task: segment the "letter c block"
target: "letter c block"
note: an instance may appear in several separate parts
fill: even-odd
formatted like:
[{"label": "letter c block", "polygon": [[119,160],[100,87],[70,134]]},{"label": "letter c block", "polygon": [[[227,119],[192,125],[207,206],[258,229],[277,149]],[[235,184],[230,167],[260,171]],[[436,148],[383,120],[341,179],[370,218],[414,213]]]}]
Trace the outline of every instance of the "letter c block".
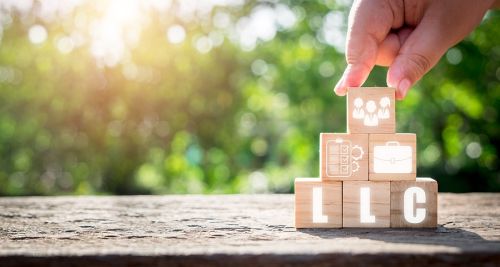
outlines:
[{"label": "letter c block", "polygon": [[437,198],[438,186],[436,181],[430,178],[417,178],[416,181],[391,181],[391,227],[400,228],[433,228],[437,226]]}]

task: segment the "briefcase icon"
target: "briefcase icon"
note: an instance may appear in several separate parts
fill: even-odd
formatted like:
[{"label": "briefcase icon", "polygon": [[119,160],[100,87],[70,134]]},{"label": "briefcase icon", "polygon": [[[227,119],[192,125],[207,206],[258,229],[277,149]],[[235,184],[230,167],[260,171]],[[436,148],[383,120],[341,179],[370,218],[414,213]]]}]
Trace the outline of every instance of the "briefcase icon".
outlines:
[{"label": "briefcase icon", "polygon": [[373,171],[376,173],[412,173],[413,168],[412,150],[412,146],[401,146],[399,142],[395,141],[391,141],[381,146],[374,146],[374,167]]}]

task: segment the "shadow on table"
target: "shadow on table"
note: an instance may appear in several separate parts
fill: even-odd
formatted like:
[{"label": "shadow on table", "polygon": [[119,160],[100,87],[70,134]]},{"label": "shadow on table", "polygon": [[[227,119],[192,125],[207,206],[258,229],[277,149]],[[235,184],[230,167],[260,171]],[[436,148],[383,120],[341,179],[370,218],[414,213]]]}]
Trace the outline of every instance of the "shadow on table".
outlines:
[{"label": "shadow on table", "polygon": [[299,229],[298,231],[302,233],[307,234],[325,239],[331,239],[355,237],[362,239],[368,239],[387,242],[388,243],[438,245],[452,247],[467,251],[487,249],[500,250],[500,241],[490,241],[483,238],[476,233],[458,228],[449,228],[442,225],[437,228],[427,229],[408,229],[386,228],[382,229],[364,228],[355,228],[351,229],[347,228],[339,229]]}]

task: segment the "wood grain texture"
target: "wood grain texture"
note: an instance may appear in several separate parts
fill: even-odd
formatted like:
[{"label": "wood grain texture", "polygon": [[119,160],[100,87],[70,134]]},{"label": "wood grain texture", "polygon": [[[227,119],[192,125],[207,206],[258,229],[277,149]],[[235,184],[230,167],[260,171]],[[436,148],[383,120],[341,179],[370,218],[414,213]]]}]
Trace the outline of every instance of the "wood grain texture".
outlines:
[{"label": "wood grain texture", "polygon": [[[391,227],[420,228],[431,227],[437,227],[437,203],[438,185],[435,179],[427,178],[417,178],[416,181],[395,181],[391,182]],[[418,187],[423,189],[426,197],[426,204],[415,204],[415,208],[426,208],[425,220],[420,223],[413,224],[406,221],[403,214],[404,208],[404,192],[411,187]]]},{"label": "wood grain texture", "polygon": [[[387,87],[350,87],[347,92],[347,128],[349,133],[395,133],[396,126],[395,111],[395,89]],[[389,101],[383,101],[387,99]],[[357,118],[356,116],[362,116]]]},{"label": "wood grain texture", "polygon": [[96,266],[268,266],[435,266],[496,266],[500,260],[500,194],[454,194],[440,193],[438,197],[439,210],[438,229],[312,229],[296,230],[293,224],[294,195],[218,195],[208,196],[190,195],[182,196],[62,197],[34,197],[0,198],[0,267],[23,266]]},{"label": "wood grain texture", "polygon": [[331,181],[368,180],[368,134],[356,134],[334,133],[320,133],[320,176],[323,181]]},{"label": "wood grain texture", "polygon": [[[322,182],[320,178],[295,178],[295,228],[342,228],[342,182],[338,182],[326,181]],[[313,222],[313,187],[318,187],[322,189],[322,212],[327,218],[327,223],[317,223]]]},{"label": "wood grain texture", "polygon": [[[369,134],[369,181],[395,181],[404,180],[415,181],[416,177],[416,161],[417,157],[416,152],[416,135],[412,133],[398,133],[394,134]],[[402,164],[411,164],[411,169],[409,173],[385,173],[380,171],[380,169],[386,169],[390,172],[397,172],[397,168],[402,166]],[[411,159],[408,158],[405,152],[407,147],[411,147]],[[375,151],[377,148],[381,151],[388,152],[382,156],[380,154],[377,156]],[[382,167],[377,170],[375,164],[382,164]],[[374,162],[378,159],[378,163]]]},{"label": "wood grain texture", "polygon": [[[390,227],[390,182],[357,181],[347,181],[343,183],[343,227]],[[375,223],[360,223],[360,187],[366,187],[370,188],[370,213],[376,217]]]}]

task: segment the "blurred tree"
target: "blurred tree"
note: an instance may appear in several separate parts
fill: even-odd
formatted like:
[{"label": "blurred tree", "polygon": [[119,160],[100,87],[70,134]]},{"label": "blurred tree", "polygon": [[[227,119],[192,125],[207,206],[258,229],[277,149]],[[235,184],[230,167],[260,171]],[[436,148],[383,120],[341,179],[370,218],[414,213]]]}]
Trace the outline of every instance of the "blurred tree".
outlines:
[{"label": "blurred tree", "polygon": [[[4,1],[0,3],[0,195],[187,193],[291,192],[294,176],[318,176],[318,138],[320,132],[345,132],[345,99],[333,95],[331,89],[343,70],[346,17],[351,2],[322,0],[314,1],[121,1],[102,1]],[[437,66],[397,106],[398,132],[416,132],[418,137],[418,175],[435,177],[439,182],[441,191],[500,191],[499,159],[500,131],[498,120],[500,109],[500,11],[488,12],[480,27],[465,40],[450,50]],[[366,86],[385,86],[385,68],[375,68]]]}]

